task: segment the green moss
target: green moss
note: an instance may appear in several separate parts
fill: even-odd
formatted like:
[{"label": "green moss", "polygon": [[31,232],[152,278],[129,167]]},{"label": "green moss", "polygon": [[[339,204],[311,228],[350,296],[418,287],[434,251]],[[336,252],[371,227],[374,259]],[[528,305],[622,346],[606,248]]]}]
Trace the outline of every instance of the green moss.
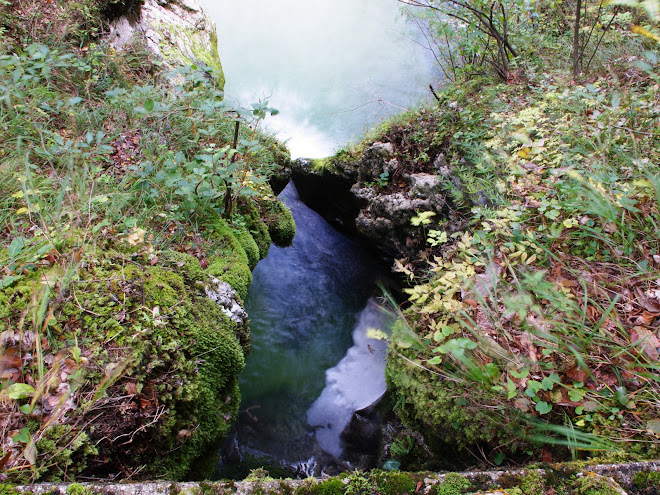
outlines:
[{"label": "green moss", "polygon": [[161,254],[162,263],[172,271],[177,273],[184,277],[188,285],[193,285],[197,282],[207,283],[207,276],[201,266],[198,259],[191,255],[184,253],[173,251],[167,251]]},{"label": "green moss", "polygon": [[[178,479],[188,477],[191,466],[208,468],[207,477],[214,468],[213,456],[218,442],[226,435],[237,416],[240,399],[238,375],[244,366],[244,353],[250,346],[248,329],[229,320],[218,306],[206,296],[203,287],[207,275],[194,257],[182,253],[164,252],[161,266],[140,265],[108,256],[97,262],[97,267],[79,271],[74,298],[64,296],[61,309],[53,308],[58,322],[51,325],[51,333],[61,333],[62,340],[79,341],[84,354],[93,365],[84,377],[85,387],[91,387],[88,396],[106,380],[107,370],[126,363],[118,380],[107,388],[108,397],[125,396],[127,384],[132,384],[140,400],[125,399],[117,403],[145,408],[141,415],[124,415],[119,409],[105,408],[79,423],[89,425],[89,431],[77,431],[64,424],[46,429],[37,445],[38,454],[48,459],[48,470],[37,473],[41,480],[59,480],[72,477],[85,468],[85,459],[97,455],[102,456],[110,467],[145,465],[144,473]],[[108,441],[106,431],[117,433],[118,424],[142,448],[136,449],[130,444],[115,444]],[[243,251],[235,257],[249,273]],[[208,463],[195,462],[201,455]],[[159,422],[151,423],[157,413]]]},{"label": "green moss", "polygon": [[[197,66],[204,65],[214,80],[216,85],[220,89],[224,89],[225,78],[217,46],[218,41],[216,30],[212,27],[209,31],[172,24],[163,24],[151,26],[163,36],[160,48],[167,62],[174,64]],[[171,43],[170,39],[184,40],[178,43]],[[212,26],[211,22],[207,20],[208,24]]]},{"label": "green moss", "polygon": [[345,495],[369,495],[374,493],[375,489],[374,485],[371,479],[367,478],[361,473],[356,471],[349,477],[349,481],[345,488]]},{"label": "green moss", "polygon": [[10,328],[12,320],[16,320],[18,316],[25,311],[32,300],[33,295],[40,292],[42,289],[36,271],[28,276],[19,280],[9,287],[0,292],[0,333]]},{"label": "green moss", "polygon": [[133,266],[127,266],[124,272],[125,276],[130,279],[141,279],[145,302],[149,307],[170,308],[175,307],[187,295],[186,286],[184,282],[183,276],[170,270],[156,266],[145,269],[139,274],[140,268]]},{"label": "green moss", "polygon": [[[392,391],[393,401],[396,405],[397,413],[404,423],[415,431],[423,432],[425,440],[434,452],[454,451],[481,443],[488,443],[501,438],[511,439],[510,431],[505,428],[502,413],[495,409],[483,408],[468,408],[466,398],[478,392],[485,404],[492,397],[494,403],[498,397],[495,393],[485,389],[475,390],[479,385],[464,382],[445,380],[438,380],[436,376],[411,364],[415,358],[414,352],[408,349],[399,349],[401,353],[391,353],[387,360],[386,371],[388,390]],[[507,411],[506,421],[511,428],[517,427],[517,416],[515,411]],[[421,465],[410,466],[416,469],[426,469],[424,462],[434,462],[424,457]],[[393,340],[410,338],[396,334],[402,330],[395,328]],[[406,466],[415,459],[401,458]],[[512,444],[510,448],[515,449],[516,445]]]},{"label": "green moss", "polygon": [[66,491],[67,495],[93,495],[94,491],[89,488],[84,487],[81,483],[72,483],[68,486]]},{"label": "green moss", "polygon": [[274,221],[268,223],[269,232],[274,243],[279,246],[285,247],[291,245],[295,236],[296,228],[292,214],[288,207],[278,200],[275,204],[275,209],[276,215]]},{"label": "green moss", "polygon": [[[41,464],[38,468],[38,477],[48,479],[52,481],[63,481],[67,479],[73,479],[86,468],[86,457],[98,453],[96,448],[86,432],[77,430],[69,425],[55,425],[45,430],[36,445],[38,454],[50,460],[49,464]],[[84,495],[78,493],[70,495]]]},{"label": "green moss", "polygon": [[632,481],[633,485],[636,489],[636,492],[642,494],[656,494],[660,492],[660,472],[656,471],[639,471],[634,474]]},{"label": "green moss", "polygon": [[250,269],[254,269],[261,258],[261,251],[254,238],[248,230],[244,228],[234,231],[236,237],[240,243],[246,254],[248,259],[248,265]]},{"label": "green moss", "polygon": [[470,480],[456,473],[449,473],[444,478],[442,482],[436,486],[436,495],[459,495],[466,492],[471,486]]},{"label": "green moss", "polygon": [[325,157],[327,158],[315,159],[311,159],[310,164],[313,171],[318,172],[329,171],[333,172],[337,170],[335,163],[335,157]]},{"label": "green moss", "polygon": [[248,288],[252,281],[252,275],[247,254],[231,229],[224,220],[219,219],[214,226],[216,236],[220,239],[218,248],[211,258],[207,269],[207,273],[224,281],[230,284],[242,300],[246,299]]},{"label": "green moss", "polygon": [[275,479],[270,476],[268,471],[262,468],[258,468],[251,470],[247,477],[243,480],[247,482],[264,481],[272,481]]},{"label": "green moss", "polygon": [[382,472],[375,471],[373,474],[374,480],[379,492],[383,495],[400,495],[406,493],[412,494],[415,490],[416,486],[416,482],[407,474],[399,472]]},{"label": "green moss", "polygon": [[340,480],[336,478],[332,478],[318,484],[311,486],[308,493],[312,495],[342,495],[344,487],[344,483]]},{"label": "green moss", "polygon": [[16,489],[14,485],[6,483],[0,483],[0,495],[21,495],[22,492],[20,492]]},{"label": "green moss", "polygon": [[607,478],[590,473],[585,476],[577,479],[574,484],[575,492],[574,490],[575,495],[619,495],[620,491],[614,486],[612,481],[608,478]]},{"label": "green moss", "polygon": [[[272,242],[267,226],[262,219],[260,201],[256,204],[250,202],[241,206],[241,214],[243,215],[243,219],[247,222],[247,227],[258,247],[260,260],[266,257],[269,251],[270,246]],[[271,200],[266,200],[267,204],[275,199]]]},{"label": "green moss", "polygon": [[282,481],[279,482],[279,485],[277,493],[280,495],[292,495],[295,493],[293,489],[289,484],[282,480]]},{"label": "green moss", "polygon": [[544,479],[538,471],[532,471],[523,477],[520,483],[520,487],[522,491],[525,495],[544,495],[546,492],[544,483]]}]

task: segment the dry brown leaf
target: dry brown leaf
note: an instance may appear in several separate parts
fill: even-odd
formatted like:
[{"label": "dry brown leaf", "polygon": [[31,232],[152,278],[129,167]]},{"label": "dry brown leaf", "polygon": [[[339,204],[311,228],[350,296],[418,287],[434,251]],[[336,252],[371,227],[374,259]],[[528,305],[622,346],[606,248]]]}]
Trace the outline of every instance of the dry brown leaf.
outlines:
[{"label": "dry brown leaf", "polygon": [[648,297],[640,287],[635,287],[635,292],[637,297],[635,302],[644,308],[648,311],[658,313],[660,312],[660,301],[652,298]]},{"label": "dry brown leaf", "polygon": [[642,314],[635,317],[634,320],[635,325],[642,326],[648,326],[652,323],[655,318],[660,317],[660,313],[647,311],[645,310]]},{"label": "dry brown leaf", "polygon": [[22,364],[21,359],[19,355],[15,354],[6,353],[0,357],[0,373],[4,372],[5,370],[21,368]]},{"label": "dry brown leaf", "polygon": [[640,326],[635,326],[630,332],[630,336],[632,344],[640,344],[643,348],[644,353],[646,354],[648,358],[654,361],[657,361],[659,357],[658,350],[660,347],[660,340],[654,331]]},{"label": "dry brown leaf", "polygon": [[576,367],[572,367],[565,372],[568,377],[577,382],[585,383],[589,376],[588,372],[582,369]]},{"label": "dry brown leaf", "polygon": [[519,398],[514,401],[514,403],[515,407],[521,411],[523,412],[527,412],[530,410],[531,402],[529,399],[525,398]]}]

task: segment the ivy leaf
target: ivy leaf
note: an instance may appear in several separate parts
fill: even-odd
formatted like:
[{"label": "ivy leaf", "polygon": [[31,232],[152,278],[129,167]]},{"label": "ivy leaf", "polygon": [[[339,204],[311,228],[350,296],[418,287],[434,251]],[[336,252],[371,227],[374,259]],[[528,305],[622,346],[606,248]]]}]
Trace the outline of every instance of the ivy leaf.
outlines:
[{"label": "ivy leaf", "polygon": [[544,401],[540,401],[535,405],[535,410],[541,414],[542,415],[549,413],[552,409],[552,405]]},{"label": "ivy leaf", "polygon": [[26,427],[20,430],[20,432],[12,437],[13,441],[19,443],[28,443],[30,440],[30,434],[29,429]]},{"label": "ivy leaf", "polygon": [[427,361],[427,363],[433,365],[437,365],[441,363],[442,361],[442,357],[437,355]]}]

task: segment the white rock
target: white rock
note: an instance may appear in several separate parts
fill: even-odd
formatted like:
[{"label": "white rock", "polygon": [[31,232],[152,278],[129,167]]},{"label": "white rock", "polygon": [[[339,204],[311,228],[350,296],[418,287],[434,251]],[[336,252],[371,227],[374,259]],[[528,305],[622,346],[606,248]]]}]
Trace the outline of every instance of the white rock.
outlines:
[{"label": "white rock", "polygon": [[210,284],[205,287],[205,291],[208,297],[219,305],[223,313],[231,320],[239,324],[243,325],[247,324],[247,315],[239,301],[236,293],[228,283],[211,276],[210,279]]}]

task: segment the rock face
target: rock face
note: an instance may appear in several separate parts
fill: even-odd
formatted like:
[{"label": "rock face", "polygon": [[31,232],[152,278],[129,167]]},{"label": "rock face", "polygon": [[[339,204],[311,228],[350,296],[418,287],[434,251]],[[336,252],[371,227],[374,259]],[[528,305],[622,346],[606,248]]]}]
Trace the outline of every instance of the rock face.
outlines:
[{"label": "rock face", "polygon": [[367,407],[354,412],[350,423],[343,431],[341,436],[345,443],[347,452],[350,453],[349,462],[354,466],[360,469],[366,469],[370,466],[378,465],[381,442],[381,431],[383,420],[383,416],[381,409],[382,397]]},{"label": "rock face", "polygon": [[[427,173],[412,173],[404,171],[395,155],[392,143],[375,142],[365,150],[359,160],[343,159],[342,155],[322,160],[299,159],[292,164],[291,176],[304,202],[338,228],[364,241],[384,260],[391,262],[392,258],[411,257],[425,247],[428,230],[439,228],[439,224],[447,219],[442,229],[451,232],[458,230],[460,221],[453,213],[448,204],[447,184],[451,184],[452,177]],[[414,225],[413,218],[428,211],[428,221]]]},{"label": "rock face", "polygon": [[170,68],[183,65],[195,65],[214,77],[221,89],[224,85],[224,76],[217,48],[217,37],[215,27],[196,0],[145,0],[136,15],[132,13],[120,17],[111,23],[111,29],[107,39],[114,48],[121,49],[136,41],[144,40],[147,48]]}]

